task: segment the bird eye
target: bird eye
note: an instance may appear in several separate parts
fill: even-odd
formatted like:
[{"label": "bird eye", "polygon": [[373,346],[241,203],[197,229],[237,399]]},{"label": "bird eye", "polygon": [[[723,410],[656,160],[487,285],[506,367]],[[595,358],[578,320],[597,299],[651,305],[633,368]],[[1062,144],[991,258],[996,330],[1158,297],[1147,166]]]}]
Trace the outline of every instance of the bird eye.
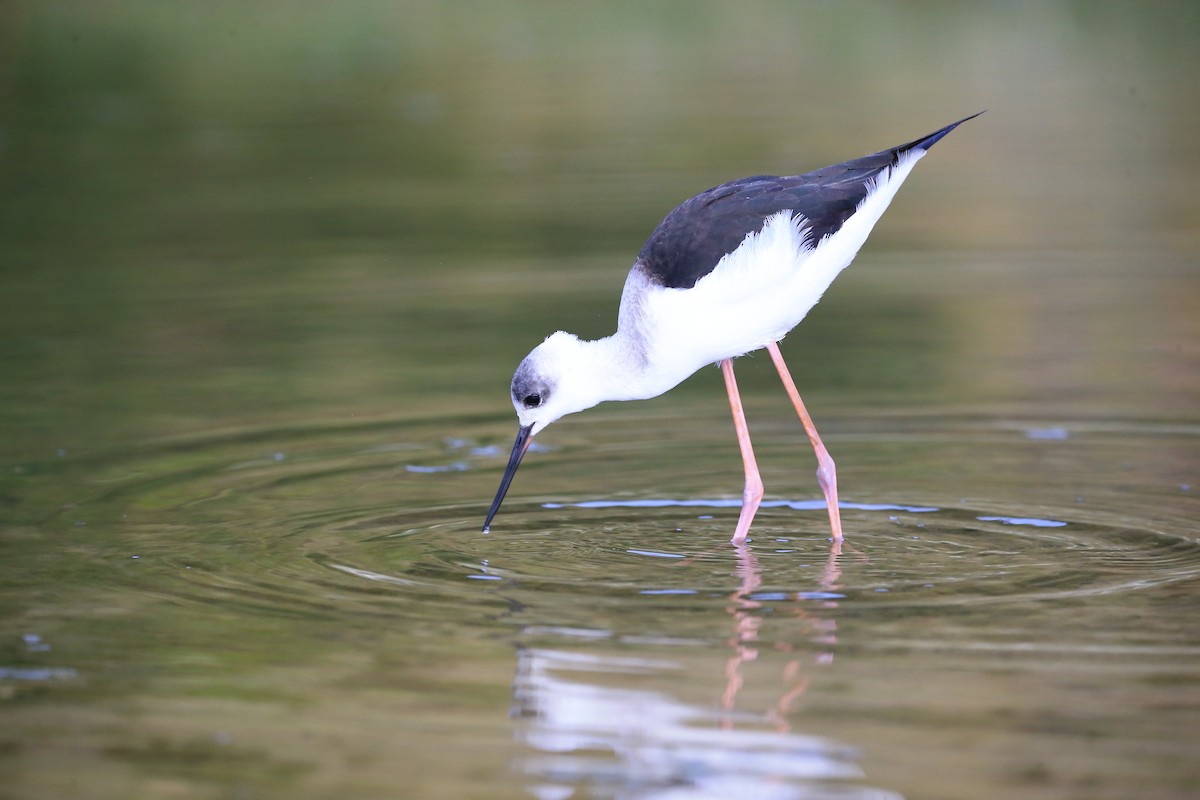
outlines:
[{"label": "bird eye", "polygon": [[541,405],[542,400],[540,395],[535,392],[524,397],[522,401],[524,406],[527,408],[535,408]]}]

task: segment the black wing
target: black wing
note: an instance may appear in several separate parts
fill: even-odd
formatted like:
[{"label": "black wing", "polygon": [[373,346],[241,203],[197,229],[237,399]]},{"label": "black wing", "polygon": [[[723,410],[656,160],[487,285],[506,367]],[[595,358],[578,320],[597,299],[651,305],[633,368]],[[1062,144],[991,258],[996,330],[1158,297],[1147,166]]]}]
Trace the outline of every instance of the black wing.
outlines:
[{"label": "black wing", "polygon": [[885,170],[892,168],[903,154],[916,149],[926,150],[951,131],[973,115],[914,141],[867,156],[791,177],[761,176],[748,177],[717,186],[682,203],[664,219],[647,239],[636,265],[658,284],[671,288],[690,288],[715,267],[722,257],[736,249],[749,233],[760,231],[767,217],[786,209],[806,218],[812,245],[838,230],[867,196],[867,184]]}]

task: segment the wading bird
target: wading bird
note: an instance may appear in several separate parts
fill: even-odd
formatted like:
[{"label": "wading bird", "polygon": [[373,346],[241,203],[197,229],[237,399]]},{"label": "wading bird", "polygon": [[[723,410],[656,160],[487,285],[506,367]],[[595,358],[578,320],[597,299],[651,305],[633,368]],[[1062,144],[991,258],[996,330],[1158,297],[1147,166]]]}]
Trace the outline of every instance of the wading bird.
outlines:
[{"label": "wading bird", "polygon": [[817,478],[827,505],[834,542],[842,540],[835,467],[802,401],[779,350],[778,342],[806,316],[835,278],[851,262],[917,161],[938,141],[975,114],[909,143],[793,177],[753,176],[722,184],[681,203],[651,233],[628,275],[621,298],[616,334],[590,342],[561,331],[552,334],[520,363],[510,386],[520,428],[501,482],[482,529],[486,533],[534,436],[550,423],[604,401],[648,399],[663,394],[707,364],[719,364],[726,386],[745,472],[742,506],[733,541],[743,543],[764,494],[733,370],[733,358],[766,347],[817,455]]}]

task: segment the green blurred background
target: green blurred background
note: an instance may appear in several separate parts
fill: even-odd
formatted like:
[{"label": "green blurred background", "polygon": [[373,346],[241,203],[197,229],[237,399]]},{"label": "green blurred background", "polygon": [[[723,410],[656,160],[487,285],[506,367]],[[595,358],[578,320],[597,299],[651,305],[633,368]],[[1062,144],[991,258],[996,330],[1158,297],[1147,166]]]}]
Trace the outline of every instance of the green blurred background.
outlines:
[{"label": "green blurred background", "polygon": [[[1134,299],[1145,273],[1174,275],[1163,302],[1190,303],[1200,236],[1196,201],[1200,8],[1193,3],[940,3],[144,2],[7,2],[0,9],[0,436],[12,457],[282,420],[506,409],[503,390],[515,361],[547,331],[568,326],[593,337],[610,332],[622,276],[649,231],[678,200],[743,173],[795,173],[894,144],[986,107],[990,112],[957,133],[912,179],[863,254],[942,251],[955,261],[953,277],[1009,274],[984,285],[959,284],[968,319],[1013,331],[1049,276],[1036,265],[1048,257],[1080,264],[1056,274],[1085,293],[1090,279],[1128,286]],[[830,296],[847,304],[816,323],[838,342],[889,308],[854,307],[853,288]],[[896,279],[915,295],[938,289],[945,273],[916,272]],[[1191,399],[1192,382],[1166,409],[1179,414]],[[988,311],[988,296],[1003,289],[1005,307]],[[809,376],[850,380],[860,370]],[[1127,337],[1116,322],[1110,352]]]}]

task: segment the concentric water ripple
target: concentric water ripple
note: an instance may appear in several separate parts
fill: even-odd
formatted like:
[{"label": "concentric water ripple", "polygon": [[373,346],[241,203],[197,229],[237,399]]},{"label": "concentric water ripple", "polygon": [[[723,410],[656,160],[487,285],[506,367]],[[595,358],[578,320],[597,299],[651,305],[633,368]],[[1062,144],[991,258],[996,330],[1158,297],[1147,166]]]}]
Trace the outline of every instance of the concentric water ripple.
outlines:
[{"label": "concentric water ripple", "polygon": [[[677,460],[668,448],[655,460],[640,446],[601,445],[605,461],[594,462],[580,449],[547,447],[532,455],[490,535],[479,534],[481,516],[503,463],[506,447],[485,423],[459,419],[455,437],[430,436],[430,425],[384,424],[275,431],[176,443],[77,464],[95,493],[60,516],[72,524],[119,519],[108,545],[175,568],[166,591],[196,601],[246,605],[276,614],[296,615],[424,613],[422,609],[468,604],[496,605],[500,595],[555,604],[559,623],[586,626],[595,603],[627,604],[631,614],[649,602],[683,605],[727,598],[746,568],[728,542],[737,515],[738,499],[704,496],[699,488],[738,480],[722,459],[721,477],[713,478],[713,460]],[[919,607],[995,605],[1132,592],[1200,578],[1200,543],[1193,533],[1103,510],[1114,498],[1092,491],[1092,503],[1022,505],[986,496],[986,486],[971,485],[973,500],[949,504],[914,494],[900,501],[848,496],[842,507],[848,537],[841,555],[832,555],[821,501],[768,499],[757,517],[748,550],[761,574],[757,597],[766,602],[837,598],[844,606]],[[1052,437],[1014,433],[1007,453],[991,428],[975,432],[997,458],[1014,457],[1021,448],[1074,446],[1072,458],[1088,459],[1089,449],[1063,433]],[[907,449],[920,455],[947,442],[945,429],[922,438],[906,430]],[[560,495],[602,482],[625,488],[615,497],[568,499]],[[870,443],[849,442],[844,460],[871,463]],[[694,497],[661,495],[652,488],[668,482],[697,489]],[[766,447],[759,460],[796,458],[791,446]],[[970,444],[970,432],[957,431],[954,448]],[[1132,459],[1144,439],[1122,441]],[[530,496],[540,488],[561,493],[558,498]],[[941,479],[962,489],[961,480],[948,472]],[[1096,445],[1110,452],[1115,441],[1104,437]],[[646,439],[634,430],[627,441]]]}]

